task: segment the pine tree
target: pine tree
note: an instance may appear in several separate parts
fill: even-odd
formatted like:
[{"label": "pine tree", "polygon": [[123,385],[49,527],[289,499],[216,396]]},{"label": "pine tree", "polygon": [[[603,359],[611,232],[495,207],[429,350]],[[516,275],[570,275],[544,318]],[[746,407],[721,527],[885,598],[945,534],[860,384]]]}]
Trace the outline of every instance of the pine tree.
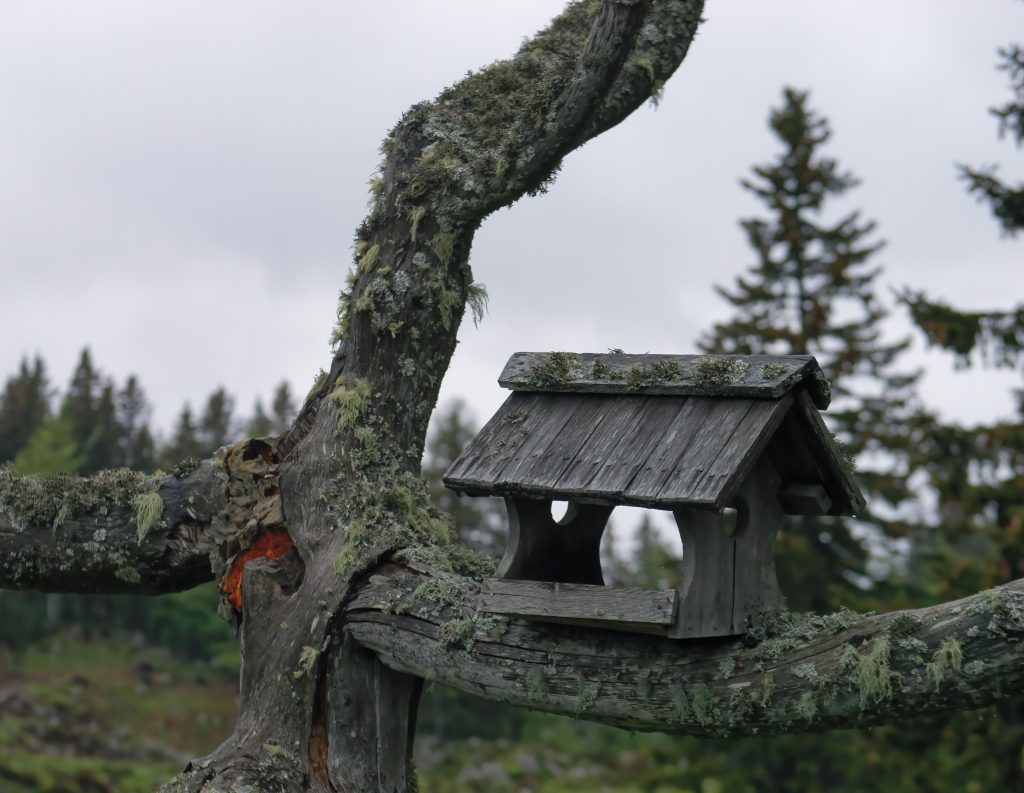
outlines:
[{"label": "pine tree", "polygon": [[161,467],[171,469],[178,463],[188,458],[201,459],[206,452],[205,445],[200,441],[190,405],[186,403],[178,417],[170,441],[161,452]]},{"label": "pine tree", "polygon": [[44,364],[41,358],[36,356],[30,366],[28,358],[22,358],[17,374],[7,379],[0,401],[0,463],[14,459],[17,454],[28,442],[30,438],[44,423],[50,415],[49,398],[49,388]]},{"label": "pine tree", "polygon": [[36,474],[51,475],[61,473],[77,473],[84,469],[85,459],[74,436],[74,429],[69,416],[62,413],[38,427],[27,443],[19,452],[14,460],[14,467],[20,474]]},{"label": "pine tree", "polygon": [[497,499],[472,498],[458,495],[444,487],[440,478],[477,432],[465,401],[456,399],[435,413],[428,436],[425,457],[422,470],[433,504],[452,516],[455,527],[464,543],[474,549],[495,557],[500,556],[504,549],[505,524],[503,504]]},{"label": "pine tree", "polygon": [[[911,403],[916,374],[895,371],[896,360],[909,344],[908,338],[890,344],[882,341],[880,325],[887,314],[874,293],[880,269],[873,261],[883,243],[874,239],[875,223],[863,220],[856,210],[829,221],[831,202],[857,185],[857,179],[821,151],[832,135],[827,121],[808,108],[806,93],[786,88],[781,107],[772,111],[769,125],[784,148],[775,162],[753,168],[753,176],[740,184],[764,204],[769,216],[740,221],[748,241],[756,253],[757,261],[730,289],[717,286],[717,291],[737,312],[731,319],[718,323],[699,343],[704,352],[724,354],[815,354],[832,386],[834,403],[827,416],[831,427],[854,454],[882,451],[887,467],[860,472],[860,479],[874,495],[895,505],[907,497],[906,480],[899,467],[907,452],[913,425]],[[826,579],[791,588],[790,604],[817,609],[833,605],[827,591],[845,587],[848,595],[857,591],[849,582],[865,580],[867,554],[842,520],[807,517],[791,523],[779,543],[790,550],[779,554],[780,576],[799,581],[818,570]],[[807,553],[820,554],[828,565],[807,566]]]},{"label": "pine tree", "polygon": [[208,453],[235,440],[232,424],[233,400],[223,387],[218,387],[208,398],[207,403],[199,423],[199,439]]},{"label": "pine tree", "polygon": [[100,387],[100,376],[94,367],[88,347],[82,349],[79,359],[62,402],[61,413],[67,417],[70,422],[74,439],[80,451],[84,454],[90,440],[96,427],[96,413]]},{"label": "pine tree", "polygon": [[253,438],[265,437],[273,435],[275,431],[275,425],[273,420],[267,414],[264,408],[261,400],[257,397],[254,407],[252,416],[247,425],[246,434]]},{"label": "pine tree", "polygon": [[296,408],[290,390],[290,386],[286,381],[282,381],[275,391],[271,405],[273,424],[273,432],[278,435],[288,429],[296,414]]},{"label": "pine tree", "polygon": [[155,469],[155,443],[148,425],[150,414],[150,408],[144,392],[135,375],[130,375],[117,397],[117,416],[121,432],[120,444],[122,464],[138,470],[149,471]]}]

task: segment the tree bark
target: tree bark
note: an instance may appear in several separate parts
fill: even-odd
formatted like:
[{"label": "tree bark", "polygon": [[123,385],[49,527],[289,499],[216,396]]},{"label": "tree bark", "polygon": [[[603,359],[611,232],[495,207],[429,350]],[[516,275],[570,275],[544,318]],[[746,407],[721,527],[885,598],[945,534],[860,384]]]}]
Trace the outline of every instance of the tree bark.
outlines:
[{"label": "tree bark", "polygon": [[193,473],[147,483],[140,475],[112,472],[95,479],[29,480],[0,471],[0,585],[78,591],[169,591],[211,578],[221,581],[223,613],[239,626],[242,653],[241,706],[235,732],[222,746],[168,783],[166,791],[403,793],[413,786],[409,758],[421,678],[434,676],[483,695],[634,727],[714,734],[848,725],[923,708],[977,704],[1021,683],[1016,641],[1022,618],[1017,585],[957,606],[928,612],[863,619],[778,617],[753,649],[737,641],[688,643],[486,618],[473,605],[483,563],[455,545],[444,517],[431,507],[418,475],[427,425],[468,299],[479,298],[468,260],[475,229],[489,213],[547,185],[565,154],[620,121],[657,92],[683,59],[699,25],[702,0],[578,0],[508,60],[495,63],[407,112],[386,140],[370,212],[357,232],[355,266],[339,304],[334,356],[290,429],[278,439],[254,439],[227,447]]},{"label": "tree bark", "polygon": [[582,628],[490,616],[480,610],[480,583],[413,563],[389,565],[370,578],[347,606],[347,633],[396,671],[435,680],[485,698],[630,729],[723,737],[857,727],[910,718],[928,713],[981,707],[1020,692],[1024,679],[1024,580],[948,603],[916,610],[865,616],[846,611],[831,615],[777,614],[742,637],[683,641],[651,636],[629,636],[611,630]]}]

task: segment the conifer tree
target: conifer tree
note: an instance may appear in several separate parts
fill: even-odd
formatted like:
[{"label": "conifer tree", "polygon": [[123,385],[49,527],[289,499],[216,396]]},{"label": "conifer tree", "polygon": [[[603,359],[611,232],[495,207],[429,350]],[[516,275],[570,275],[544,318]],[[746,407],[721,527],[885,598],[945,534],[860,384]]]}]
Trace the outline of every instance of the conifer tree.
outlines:
[{"label": "conifer tree", "polygon": [[249,421],[245,432],[251,437],[265,437],[274,434],[275,428],[274,422],[267,414],[263,406],[262,400],[257,398],[254,405],[253,414]]},{"label": "conifer tree", "polygon": [[199,441],[197,430],[190,405],[186,402],[175,424],[170,442],[163,448],[161,455],[161,466],[166,469],[170,469],[179,462],[188,458],[200,458],[205,452],[205,445]]},{"label": "conifer tree", "polygon": [[121,432],[120,445],[123,464],[129,467],[146,471],[154,470],[155,465],[155,443],[148,425],[150,414],[150,407],[140,383],[135,375],[130,375],[117,397],[117,414]]},{"label": "conifer tree", "polygon": [[290,391],[290,386],[286,381],[282,381],[276,388],[271,404],[273,427],[273,433],[283,433],[290,425],[296,413],[296,407]]},{"label": "conifer tree", "polygon": [[232,424],[233,400],[222,386],[210,394],[199,424],[199,439],[206,453],[210,452],[235,440]]},{"label": "conifer tree", "polygon": [[[869,450],[885,453],[887,469],[860,471],[860,478],[876,499],[880,496],[895,505],[907,496],[905,479],[893,457],[905,457],[912,426],[911,402],[916,374],[896,371],[895,363],[910,341],[883,342],[879,325],[887,314],[874,293],[880,269],[873,259],[884,244],[874,238],[875,224],[854,211],[834,219],[830,200],[842,196],[857,184],[857,179],[821,150],[832,135],[827,121],[808,108],[807,94],[788,88],[783,91],[783,104],[771,112],[770,127],[784,148],[775,161],[753,168],[753,176],[740,184],[764,204],[769,215],[740,221],[748,241],[757,256],[754,265],[729,288],[716,289],[735,311],[734,317],[719,323],[699,342],[703,351],[724,354],[815,354],[833,388],[833,405],[826,417],[839,438],[857,455]],[[824,571],[825,581],[808,582],[789,598],[794,605],[824,609],[832,599],[823,594],[841,584],[860,579],[866,572],[866,554],[843,521],[804,518],[779,543],[800,546],[780,555],[780,575],[804,579],[812,570]],[[829,561],[825,567],[806,565],[806,551],[821,554]],[[792,562],[798,569],[785,569]]]},{"label": "conifer tree", "polygon": [[17,373],[7,379],[0,401],[0,463],[13,460],[19,451],[26,445],[33,434],[50,417],[49,388],[44,363],[37,355],[30,365],[28,358],[22,358]]},{"label": "conifer tree", "polygon": [[456,399],[435,413],[428,436],[422,470],[433,503],[452,516],[455,527],[463,541],[474,549],[495,557],[499,557],[504,549],[505,524],[503,504],[497,499],[473,498],[458,495],[444,487],[440,478],[475,435],[477,430],[464,400]]}]

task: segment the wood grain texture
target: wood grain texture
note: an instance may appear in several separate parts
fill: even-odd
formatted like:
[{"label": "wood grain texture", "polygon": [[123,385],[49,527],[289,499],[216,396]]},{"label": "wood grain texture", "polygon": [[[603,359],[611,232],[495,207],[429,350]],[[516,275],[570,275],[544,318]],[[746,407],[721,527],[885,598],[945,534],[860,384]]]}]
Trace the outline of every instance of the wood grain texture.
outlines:
[{"label": "wood grain texture", "polygon": [[482,495],[531,495],[538,498],[571,499],[608,504],[625,504],[666,509],[695,505],[705,509],[719,509],[729,501],[743,477],[784,416],[791,400],[787,394],[778,400],[667,396],[612,396],[596,394],[537,394],[514,394],[445,473],[444,483],[455,490]]},{"label": "wood grain texture", "polygon": [[[425,604],[413,604],[407,613],[395,614],[394,603],[406,602],[428,576],[405,573],[371,576],[347,606],[347,631],[394,669],[417,675],[436,675],[437,681],[485,698],[634,729],[704,736],[728,737],[856,727],[981,706],[1003,700],[1009,692],[1024,690],[1024,627],[997,604],[1024,600],[1024,579],[997,590],[917,610],[848,617],[835,625],[806,614],[805,629],[777,644],[776,652],[753,636],[686,641],[516,619],[504,621],[491,631],[480,630],[472,649],[445,647],[439,636],[440,617]],[[892,652],[888,668],[895,682],[891,693],[864,701],[847,666],[852,651],[862,658],[897,626],[912,625],[921,653]],[[923,672],[922,658],[931,659],[952,638],[962,647],[962,671],[937,692],[934,679]],[[597,694],[581,702],[581,681]],[[467,608],[478,606],[481,596],[470,594]],[[807,680],[808,664],[816,670],[815,680]],[[706,707],[690,707],[698,695]]]},{"label": "wood grain texture", "polygon": [[[499,377],[499,385],[517,391],[538,391],[617,394],[635,393],[668,395],[723,396],[775,399],[803,384],[809,389],[817,406],[826,409],[831,398],[823,375],[814,356],[774,356],[698,355],[601,353],[559,353],[560,356],[571,356],[567,376],[559,381],[536,376],[550,360],[551,352],[517,352],[511,356]],[[644,368],[666,364],[678,373],[670,378],[644,378]],[[732,362],[732,369],[720,372],[707,365],[710,360]]]},{"label": "wood grain texture", "polygon": [[481,587],[480,606],[482,612],[574,624],[586,624],[599,627],[604,626],[629,632],[654,633],[664,634],[675,620],[677,594],[676,590],[632,588],[615,588],[600,586],[530,581],[488,580]]}]

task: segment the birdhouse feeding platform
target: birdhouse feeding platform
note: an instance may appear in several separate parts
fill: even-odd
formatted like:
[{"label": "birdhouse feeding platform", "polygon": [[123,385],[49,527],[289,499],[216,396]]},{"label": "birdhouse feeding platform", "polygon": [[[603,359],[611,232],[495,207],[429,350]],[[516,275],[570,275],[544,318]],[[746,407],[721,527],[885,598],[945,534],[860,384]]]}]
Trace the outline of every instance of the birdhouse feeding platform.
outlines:
[{"label": "birdhouse feeding platform", "polygon": [[[830,402],[829,386],[812,356],[737,356],[515,353],[498,379],[512,394],[444,475],[444,483],[455,491],[478,496],[503,496],[509,512],[510,539],[494,578],[484,583],[483,608],[490,613],[684,638],[741,634],[750,618],[782,605],[771,551],[785,514],[850,515],[864,507],[864,499],[840,450],[819,414]],[[684,546],[679,585],[674,589],[605,588],[598,553],[607,518],[618,504],[672,511]],[[551,501],[569,501],[569,510],[559,521],[551,516]]]}]

